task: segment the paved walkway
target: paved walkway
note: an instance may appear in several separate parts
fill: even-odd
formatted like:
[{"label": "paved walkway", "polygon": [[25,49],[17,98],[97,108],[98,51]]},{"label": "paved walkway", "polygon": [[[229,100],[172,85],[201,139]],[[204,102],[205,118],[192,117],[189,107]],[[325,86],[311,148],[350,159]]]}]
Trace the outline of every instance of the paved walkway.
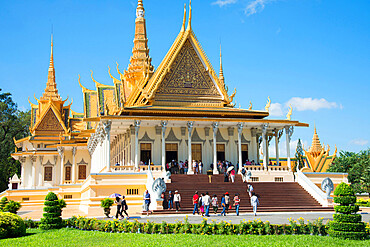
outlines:
[{"label": "paved walkway", "polygon": [[[307,221],[308,220],[312,221],[319,218],[319,217],[323,217],[324,224],[328,220],[333,220],[333,213],[323,212],[279,212],[277,213],[261,213],[256,216],[250,213],[244,213],[237,216],[233,213],[226,216],[225,217],[218,215],[211,214],[210,217],[206,217],[208,221],[215,220],[218,222],[223,220],[229,222],[236,224],[241,222],[240,221],[244,219],[249,220],[259,219],[263,221],[268,221],[273,224],[289,224],[288,218],[292,217],[295,220],[302,217]],[[165,220],[168,223],[174,223],[177,221],[183,221],[184,217],[188,216],[189,223],[200,223],[203,219],[203,217],[196,215],[187,215],[183,214],[181,215],[154,215],[135,217],[130,218],[129,221],[137,220],[140,222],[145,222],[148,220],[160,223]],[[370,221],[370,213],[362,213],[362,220],[366,222]]]}]

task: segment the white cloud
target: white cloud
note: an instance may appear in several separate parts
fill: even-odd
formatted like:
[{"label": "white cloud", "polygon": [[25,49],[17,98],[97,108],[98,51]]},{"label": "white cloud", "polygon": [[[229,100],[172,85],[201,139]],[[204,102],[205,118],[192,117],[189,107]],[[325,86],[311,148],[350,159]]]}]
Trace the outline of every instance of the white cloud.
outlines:
[{"label": "white cloud", "polygon": [[212,2],[212,5],[219,5],[217,6],[222,7],[230,4],[234,4],[238,1],[236,0],[218,0],[214,2]]},{"label": "white cloud", "polygon": [[292,105],[293,108],[298,111],[305,111],[309,110],[316,111],[320,109],[326,109],[337,108],[338,104],[335,102],[329,102],[325,99],[324,98],[318,99],[308,98],[292,97],[285,105],[287,106]]},{"label": "white cloud", "polygon": [[252,2],[251,0],[245,8],[244,11],[247,16],[249,16],[257,13],[262,11],[265,7],[265,4],[272,1],[273,0],[253,0]]},{"label": "white cloud", "polygon": [[285,115],[283,114],[282,105],[279,103],[272,103],[269,110],[269,115],[272,116],[277,116],[277,117]]},{"label": "white cloud", "polygon": [[350,144],[356,145],[363,146],[367,145],[369,142],[370,141],[366,140],[359,138],[360,139],[355,139],[350,141]]}]

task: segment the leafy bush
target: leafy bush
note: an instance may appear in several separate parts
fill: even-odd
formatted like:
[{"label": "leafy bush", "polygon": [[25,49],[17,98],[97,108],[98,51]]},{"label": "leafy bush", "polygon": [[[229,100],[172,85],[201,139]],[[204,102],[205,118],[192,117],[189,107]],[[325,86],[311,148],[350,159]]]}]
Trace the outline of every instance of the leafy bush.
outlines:
[{"label": "leafy bush", "polygon": [[26,233],[26,226],[24,222],[21,217],[12,213],[4,212],[0,212],[0,238],[17,237],[24,236]]},{"label": "leafy bush", "polygon": [[333,194],[337,196],[334,199],[335,202],[339,202],[340,204],[333,207],[337,213],[333,215],[334,221],[330,223],[329,230],[329,236],[345,239],[366,239],[367,235],[365,228],[365,224],[361,220],[361,215],[356,214],[359,209],[359,205],[353,205],[356,200],[353,189],[348,185],[342,182],[335,190]]},{"label": "leafy bush", "polygon": [[333,217],[334,221],[341,222],[355,223],[361,221],[361,217],[362,218],[360,214],[334,214]]},{"label": "leafy bush", "polygon": [[334,197],[334,202],[339,204],[344,205],[354,204],[356,201],[356,197],[352,196],[341,196],[339,197]]},{"label": "leafy bush", "polygon": [[34,221],[30,219],[24,219],[24,222],[26,226],[26,228],[37,228],[39,227],[39,223],[38,221]]},{"label": "leafy bush", "polygon": [[342,182],[342,183],[337,186],[334,192],[334,195],[337,196],[354,196],[355,194],[353,190],[350,186],[345,183]]},{"label": "leafy bush", "polygon": [[190,224],[187,218],[182,221],[178,221],[174,224],[169,224],[164,221],[159,224],[149,221],[141,223],[136,220],[132,222],[125,220],[121,221],[115,220],[100,220],[82,217],[74,217],[67,220],[65,226],[83,230],[94,230],[113,233],[114,232],[157,234],[193,234],[208,235],[212,234],[223,235],[232,235],[236,234],[245,235],[249,234],[258,235],[269,235],[274,234],[278,235],[285,234],[302,234],[323,235],[327,235],[327,226],[322,223],[322,217],[312,222],[305,223],[303,218],[298,219],[297,231],[293,231],[292,225],[275,225],[268,222],[262,222],[261,220],[247,221],[243,220],[238,224],[231,224],[233,223],[223,221],[219,222],[213,221],[210,223],[205,219],[199,224]]},{"label": "leafy bush", "polygon": [[41,219],[39,227],[44,230],[53,229],[58,229],[62,227],[63,226],[63,222],[61,216],[62,211],[62,207],[63,207],[67,206],[64,200],[59,200],[56,194],[52,192],[49,192],[45,198],[44,207],[44,211],[43,218]]},{"label": "leafy bush", "polygon": [[334,210],[338,213],[342,213],[346,214],[355,213],[359,211],[359,206],[357,205],[350,206],[344,205],[336,205],[335,207],[334,205]]},{"label": "leafy bush", "polygon": [[104,198],[106,199],[101,200],[101,207],[105,209],[108,208],[110,208],[114,203],[114,201],[113,200],[109,198]]},{"label": "leafy bush", "polygon": [[18,202],[16,202],[12,200],[10,200],[5,206],[3,210],[5,212],[9,212],[15,214],[17,214],[17,211],[21,208],[21,204]]},{"label": "leafy bush", "polygon": [[8,202],[8,201],[7,197],[3,197],[0,201],[0,211],[3,212],[5,207]]}]

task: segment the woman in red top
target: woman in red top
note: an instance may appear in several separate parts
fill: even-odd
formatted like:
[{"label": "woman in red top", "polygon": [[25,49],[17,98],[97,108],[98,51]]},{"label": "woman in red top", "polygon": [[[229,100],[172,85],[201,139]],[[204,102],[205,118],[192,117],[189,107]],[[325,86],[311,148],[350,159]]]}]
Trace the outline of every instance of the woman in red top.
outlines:
[{"label": "woman in red top", "polygon": [[240,203],[240,199],[238,194],[235,194],[233,201],[234,199],[234,203],[236,211],[236,215],[239,216],[239,209]]}]

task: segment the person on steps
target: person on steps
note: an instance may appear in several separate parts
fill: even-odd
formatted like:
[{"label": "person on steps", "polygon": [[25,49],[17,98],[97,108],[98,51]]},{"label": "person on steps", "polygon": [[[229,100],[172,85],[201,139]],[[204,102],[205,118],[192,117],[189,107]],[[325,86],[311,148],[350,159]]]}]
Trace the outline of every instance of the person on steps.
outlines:
[{"label": "person on steps", "polygon": [[257,210],[257,206],[259,205],[259,201],[257,195],[253,192],[252,191],[251,204],[252,208],[253,206],[253,210],[254,216],[256,216]]},{"label": "person on steps", "polygon": [[225,198],[226,210],[227,214],[230,206],[230,199],[229,194],[227,191],[225,194]]},{"label": "person on steps", "polygon": [[206,192],[206,195],[204,197],[205,213],[205,216],[207,217],[211,216],[209,214],[210,203],[211,205],[211,199],[208,192]]},{"label": "person on steps", "polygon": [[144,202],[144,210],[146,211],[147,215],[148,216],[150,212],[149,207],[151,202],[150,195],[148,190],[146,190],[144,194],[144,198],[143,196]]},{"label": "person on steps", "polygon": [[172,191],[169,191],[168,204],[168,210],[173,209],[173,205],[174,195],[173,196]]},{"label": "person on steps", "polygon": [[194,216],[196,211],[199,216],[199,213],[198,204],[199,198],[198,191],[196,191],[193,197],[193,203],[194,207],[193,214]]},{"label": "person on steps", "polygon": [[225,195],[223,195],[221,201],[221,205],[223,209],[221,213],[221,216],[226,216],[226,206],[225,199]]},{"label": "person on steps", "polygon": [[174,195],[174,199],[173,199],[175,203],[176,208],[176,212],[180,211],[178,210],[181,209],[180,206],[181,197],[179,193],[178,194],[178,190],[176,190]]},{"label": "person on steps", "polygon": [[236,211],[236,215],[239,216],[239,211],[240,201],[239,194],[236,193],[233,200],[234,200],[235,209]]},{"label": "person on steps", "polygon": [[218,208],[218,201],[217,196],[215,193],[212,198],[212,205],[214,213],[215,214],[217,214]]}]

